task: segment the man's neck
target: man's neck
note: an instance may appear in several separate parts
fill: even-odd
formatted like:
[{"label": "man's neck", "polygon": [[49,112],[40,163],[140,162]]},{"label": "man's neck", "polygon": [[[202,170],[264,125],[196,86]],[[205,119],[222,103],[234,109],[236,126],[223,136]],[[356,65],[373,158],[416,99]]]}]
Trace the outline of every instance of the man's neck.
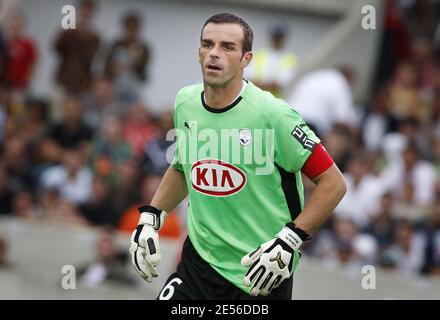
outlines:
[{"label": "man's neck", "polygon": [[243,86],[243,81],[240,77],[239,80],[235,80],[230,83],[225,87],[217,88],[212,87],[204,83],[204,89],[205,91],[204,96],[206,104],[210,107],[216,109],[221,109],[226,107],[232,103],[237,98],[241,91]]}]

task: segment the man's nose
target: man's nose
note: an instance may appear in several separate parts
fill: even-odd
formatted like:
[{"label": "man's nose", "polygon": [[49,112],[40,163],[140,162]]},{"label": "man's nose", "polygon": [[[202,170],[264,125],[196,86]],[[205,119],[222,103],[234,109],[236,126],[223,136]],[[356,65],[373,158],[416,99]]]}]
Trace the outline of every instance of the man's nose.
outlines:
[{"label": "man's nose", "polygon": [[210,50],[209,55],[212,58],[219,58],[219,53],[218,48],[219,47],[215,46]]}]

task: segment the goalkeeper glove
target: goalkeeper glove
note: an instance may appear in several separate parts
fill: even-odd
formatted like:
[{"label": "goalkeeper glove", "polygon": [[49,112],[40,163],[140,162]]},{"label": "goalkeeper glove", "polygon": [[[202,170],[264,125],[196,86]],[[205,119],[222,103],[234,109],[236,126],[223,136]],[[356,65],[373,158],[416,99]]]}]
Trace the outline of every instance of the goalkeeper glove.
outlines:
[{"label": "goalkeeper glove", "polygon": [[287,279],[292,275],[292,271],[295,253],[304,241],[311,239],[309,235],[304,231],[296,227],[294,223],[291,222],[286,224],[283,228],[275,237],[275,238],[264,243],[255,250],[244,256],[241,261],[242,266],[250,266],[244,278],[244,282],[245,286],[250,287],[250,295],[255,296],[260,294],[264,296],[269,295],[272,290],[278,287]]},{"label": "goalkeeper glove", "polygon": [[159,245],[158,232],[162,227],[167,216],[167,213],[152,206],[144,206],[139,208],[140,216],[139,222],[137,227],[133,232],[130,241],[130,246],[129,251],[131,255],[133,265],[141,277],[148,282],[152,282],[153,278],[158,276],[157,272],[155,267],[160,263],[161,257],[160,249]]}]

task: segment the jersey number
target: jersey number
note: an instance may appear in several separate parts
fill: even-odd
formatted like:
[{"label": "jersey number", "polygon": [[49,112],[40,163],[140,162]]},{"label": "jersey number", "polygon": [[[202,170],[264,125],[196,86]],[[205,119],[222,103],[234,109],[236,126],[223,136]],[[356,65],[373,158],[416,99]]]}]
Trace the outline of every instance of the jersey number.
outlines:
[{"label": "jersey number", "polygon": [[169,300],[174,294],[175,288],[173,285],[173,283],[177,283],[178,286],[184,282],[179,278],[174,278],[164,287],[160,294],[159,299],[160,300]]}]

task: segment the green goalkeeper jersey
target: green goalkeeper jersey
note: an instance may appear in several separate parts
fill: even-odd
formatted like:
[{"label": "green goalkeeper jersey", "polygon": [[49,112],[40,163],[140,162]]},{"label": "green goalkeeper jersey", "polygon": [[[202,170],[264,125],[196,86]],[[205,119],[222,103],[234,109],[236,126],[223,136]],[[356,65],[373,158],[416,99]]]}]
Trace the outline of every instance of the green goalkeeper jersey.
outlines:
[{"label": "green goalkeeper jersey", "polygon": [[[286,223],[292,221],[302,211],[304,199],[300,170],[314,148],[320,141],[308,127],[298,113],[282,100],[248,82],[238,98],[229,106],[220,110],[211,108],[204,101],[203,85],[199,84],[186,87],[180,90],[176,96],[174,119],[176,131],[176,148],[172,166],[184,173],[189,193],[189,203],[187,219],[187,225],[189,237],[200,256],[225,278],[246,292],[250,290],[243,285],[243,278],[248,268],[241,266],[240,261],[243,256],[274,237]],[[297,253],[295,261],[295,268],[299,258]]]}]

